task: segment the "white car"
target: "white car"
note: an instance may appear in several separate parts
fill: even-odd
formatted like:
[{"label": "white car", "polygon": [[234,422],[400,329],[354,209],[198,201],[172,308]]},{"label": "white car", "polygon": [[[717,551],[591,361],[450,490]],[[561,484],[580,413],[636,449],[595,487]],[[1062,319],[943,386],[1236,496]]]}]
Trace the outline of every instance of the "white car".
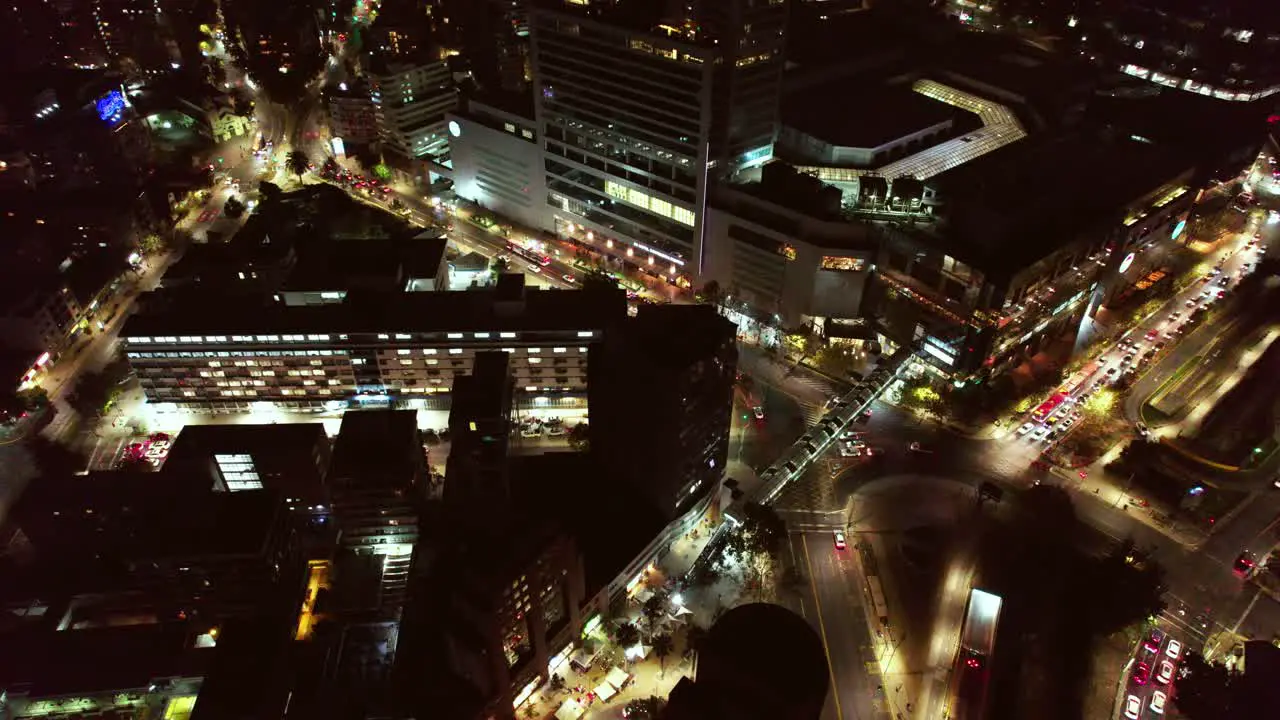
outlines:
[{"label": "white car", "polygon": [[1156,674],[1156,681],[1161,684],[1168,684],[1172,680],[1174,672],[1174,664],[1166,660],[1160,663],[1158,671]]},{"label": "white car", "polygon": [[1125,704],[1124,717],[1130,720],[1138,720],[1140,716],[1142,704],[1140,698],[1136,695],[1129,695]]},{"label": "white car", "polygon": [[1034,440],[1041,441],[1047,437],[1050,431],[1050,428],[1046,426],[1040,426],[1032,433],[1032,437]]},{"label": "white car", "polygon": [[1029,422],[1022,425],[1015,433],[1019,436],[1024,436],[1031,432],[1035,429],[1035,425]]},{"label": "white car", "polygon": [[1157,690],[1152,693],[1151,700],[1149,706],[1153,714],[1163,714],[1165,705],[1167,700],[1167,696],[1165,692]]},{"label": "white car", "polygon": [[1166,648],[1165,654],[1170,658],[1176,661],[1179,657],[1181,652],[1182,646],[1180,642],[1170,639],[1170,640]]}]

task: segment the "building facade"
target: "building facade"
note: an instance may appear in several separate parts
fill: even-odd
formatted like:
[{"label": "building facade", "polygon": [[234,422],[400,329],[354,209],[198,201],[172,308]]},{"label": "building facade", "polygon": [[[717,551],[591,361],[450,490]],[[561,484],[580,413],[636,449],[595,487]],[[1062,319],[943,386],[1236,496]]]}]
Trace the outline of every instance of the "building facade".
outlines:
[{"label": "building facade", "polygon": [[244,411],[260,401],[298,408],[342,403],[360,396],[414,398],[450,391],[455,378],[469,373],[478,352],[496,350],[511,353],[517,388],[526,393],[576,393],[586,390],[589,349],[608,327],[626,317],[625,296],[620,292],[597,295],[582,291],[525,292],[522,285],[509,297],[500,285],[497,290],[459,292],[350,294],[341,303],[313,306],[295,306],[226,297],[219,300],[220,312],[197,319],[198,307],[209,299],[165,303],[164,308],[132,316],[121,333],[127,357],[138,374],[148,401],[228,412]]},{"label": "building facade", "polygon": [[445,115],[456,108],[457,94],[449,64],[443,60],[375,56],[368,74],[370,92],[383,148],[409,161],[422,158],[447,156],[448,145]]},{"label": "building facade", "polygon": [[506,109],[472,98],[465,109],[447,116],[454,185],[457,195],[499,215],[529,227],[542,226],[545,216],[546,181],[537,131],[531,113],[514,109]]}]

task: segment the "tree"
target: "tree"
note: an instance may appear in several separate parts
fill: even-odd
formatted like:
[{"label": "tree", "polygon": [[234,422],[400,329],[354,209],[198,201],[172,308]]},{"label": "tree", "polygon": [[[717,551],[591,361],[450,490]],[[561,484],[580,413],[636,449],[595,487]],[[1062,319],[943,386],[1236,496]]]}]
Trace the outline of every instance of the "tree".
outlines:
[{"label": "tree", "polygon": [[705,303],[715,305],[720,305],[723,300],[723,293],[719,284],[716,280],[709,280],[697,294],[697,299]]},{"label": "tree", "polygon": [[378,162],[372,169],[373,174],[378,178],[382,180],[386,180],[390,178],[392,174],[390,168],[383,162]]},{"label": "tree", "polygon": [[660,666],[660,672],[665,672],[665,659],[670,655],[674,648],[674,643],[672,637],[666,633],[661,633],[653,637],[652,642],[652,651],[659,660]]},{"label": "tree", "polygon": [[164,247],[164,242],[160,235],[156,233],[149,233],[138,240],[138,251],[143,254],[151,254],[161,251]]},{"label": "tree", "polygon": [[39,434],[34,434],[25,442],[25,446],[32,458],[34,464],[41,474],[47,476],[70,475],[85,469],[88,463],[87,458],[61,444],[49,440]]},{"label": "tree", "polygon": [[737,553],[757,553],[771,556],[777,553],[787,535],[786,524],[772,507],[754,503],[746,503],[743,512],[743,523],[738,532],[730,535],[727,545]]},{"label": "tree", "polygon": [[624,715],[631,720],[655,720],[658,718],[663,706],[663,701],[658,696],[649,696],[651,697],[632,700],[625,707]]},{"label": "tree", "polygon": [[286,157],[285,166],[288,171],[298,177],[299,184],[302,184],[302,178],[308,172],[311,162],[305,152],[296,149],[290,152]]},{"label": "tree", "polygon": [[1108,635],[1139,621],[1158,616],[1165,608],[1163,583],[1164,571],[1158,563],[1136,551],[1131,541],[1127,541],[1104,557],[1093,561],[1086,571],[1087,586],[1095,590],[1088,595],[1089,601],[1085,609],[1092,628],[1101,635]]},{"label": "tree", "polygon": [[231,197],[224,203],[224,212],[228,218],[237,219],[243,215],[246,209],[245,204],[236,197]]},{"label": "tree", "polygon": [[585,451],[589,449],[590,445],[588,424],[583,421],[571,427],[568,433],[568,441],[571,447],[579,451]]},{"label": "tree", "polygon": [[620,646],[625,648],[634,646],[639,641],[640,635],[639,629],[631,622],[620,624],[616,629],[614,635],[615,642]]},{"label": "tree", "polygon": [[652,631],[657,620],[661,618],[666,611],[668,599],[665,593],[659,592],[650,597],[642,606],[642,613],[648,622],[650,633]]},{"label": "tree", "polygon": [[93,416],[104,412],[120,393],[118,385],[121,378],[111,377],[105,372],[88,371],[81,374],[74,387],[68,399],[68,403],[78,412],[86,416]]},{"label": "tree", "polygon": [[1180,672],[1175,675],[1173,701],[1180,713],[1192,720],[1227,720],[1231,701],[1234,676],[1223,666],[1209,663],[1198,653],[1189,652],[1184,656]]},{"label": "tree", "polygon": [[564,678],[558,674],[553,674],[549,680],[549,688],[554,692],[558,692],[564,689],[566,685]]},{"label": "tree", "polygon": [[691,657],[695,655],[699,652],[706,640],[708,633],[706,629],[699,625],[695,624],[690,624],[687,628],[685,639],[685,646],[684,653],[685,657]]}]

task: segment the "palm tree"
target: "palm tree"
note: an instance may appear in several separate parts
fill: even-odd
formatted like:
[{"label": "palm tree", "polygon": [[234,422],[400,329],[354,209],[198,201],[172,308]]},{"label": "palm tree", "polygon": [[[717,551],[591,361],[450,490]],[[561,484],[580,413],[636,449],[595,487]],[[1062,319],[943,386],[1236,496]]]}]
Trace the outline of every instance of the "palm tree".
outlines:
[{"label": "palm tree", "polygon": [[285,164],[287,170],[298,177],[300,185],[302,182],[302,176],[308,172],[311,163],[307,155],[302,150],[293,150],[288,154]]},{"label": "palm tree", "polygon": [[666,633],[660,633],[652,638],[652,651],[658,657],[660,664],[660,673],[664,672],[665,668],[665,658],[670,655],[674,648],[674,643],[672,637]]},{"label": "palm tree", "polygon": [[699,651],[707,636],[707,630],[699,625],[690,624],[686,632],[684,656],[691,657]]},{"label": "palm tree", "polygon": [[640,635],[639,630],[634,624],[629,622],[619,625],[615,631],[615,642],[620,646],[624,648],[634,646],[639,639]]}]

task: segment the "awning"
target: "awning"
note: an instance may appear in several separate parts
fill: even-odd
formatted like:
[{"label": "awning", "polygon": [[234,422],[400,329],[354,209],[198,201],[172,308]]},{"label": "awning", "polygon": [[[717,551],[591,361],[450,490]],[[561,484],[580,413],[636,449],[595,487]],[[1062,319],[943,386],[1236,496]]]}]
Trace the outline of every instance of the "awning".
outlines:
[{"label": "awning", "polygon": [[602,700],[608,701],[613,696],[617,694],[617,690],[607,682],[603,682],[594,689],[595,694]]},{"label": "awning", "polygon": [[627,682],[631,679],[631,675],[615,665],[608,673],[605,680],[616,689],[621,690]]},{"label": "awning", "polygon": [[640,591],[636,593],[636,598],[641,604],[645,603],[654,596],[654,592],[649,587],[643,587]]},{"label": "awning", "polygon": [[594,653],[589,653],[584,649],[578,649],[571,657],[571,663],[576,666],[584,669],[589,667],[594,659],[595,655]]},{"label": "awning", "polygon": [[585,714],[585,709],[575,698],[570,698],[563,703],[556,711],[555,716],[558,720],[577,720]]},{"label": "awning", "polygon": [[638,643],[633,646],[625,649],[625,657],[629,659],[644,659],[649,653],[651,648],[640,643]]}]

